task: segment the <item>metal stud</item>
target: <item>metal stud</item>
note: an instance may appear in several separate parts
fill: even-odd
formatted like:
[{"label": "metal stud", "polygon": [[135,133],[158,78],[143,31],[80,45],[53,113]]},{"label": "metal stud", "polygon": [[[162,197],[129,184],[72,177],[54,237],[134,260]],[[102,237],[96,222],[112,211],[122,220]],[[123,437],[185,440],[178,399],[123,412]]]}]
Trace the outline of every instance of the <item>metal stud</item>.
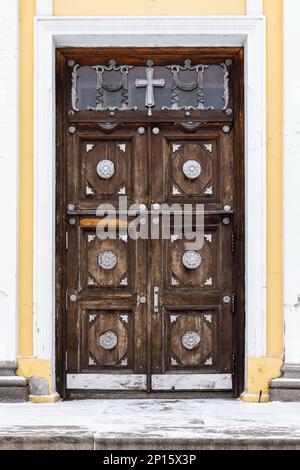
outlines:
[{"label": "metal stud", "polygon": [[68,210],[70,211],[74,211],[75,207],[75,205],[70,203],[69,205],[68,203]]},{"label": "metal stud", "polygon": [[75,65],[75,61],[73,60],[69,60],[68,62],[68,66],[73,67]]},{"label": "metal stud", "polygon": [[69,127],[69,132],[70,134],[74,134],[76,131],[76,127],[72,126]]},{"label": "metal stud", "polygon": [[230,205],[226,205],[225,204],[224,209],[226,212],[231,211],[231,206]]},{"label": "metal stud", "polygon": [[153,210],[158,211],[160,208],[160,204],[158,203],[154,203],[153,206]]},{"label": "metal stud", "polygon": [[114,110],[113,112],[112,110],[109,114],[111,114],[109,115],[113,117],[115,114]]},{"label": "metal stud", "polygon": [[224,133],[229,133],[230,131],[230,127],[228,125],[224,125],[222,129]]},{"label": "metal stud", "polygon": [[191,115],[190,114],[190,111],[186,111],[185,114],[187,116]]},{"label": "metal stud", "polygon": [[225,62],[227,66],[233,65],[232,64],[232,60],[231,59],[227,59]]},{"label": "metal stud", "polygon": [[141,135],[143,135],[145,132],[145,128],[143,127],[139,127],[138,129],[138,133]]},{"label": "metal stud", "polygon": [[223,299],[223,303],[225,304],[229,304],[231,300],[232,299],[228,296],[224,296]]},{"label": "metal stud", "polygon": [[223,224],[225,225],[229,225],[230,223],[230,219],[228,217],[224,217],[226,218],[223,218]]},{"label": "metal stud", "polygon": [[147,299],[145,295],[141,295],[139,301],[140,299],[140,303],[142,304],[146,304],[147,300]]},{"label": "metal stud", "polygon": [[70,218],[69,220],[69,224],[72,225],[76,225],[76,219],[74,218]]},{"label": "metal stud", "polygon": [[152,132],[154,135],[158,135],[160,133],[160,129],[158,127],[154,127],[152,130]]},{"label": "metal stud", "polygon": [[75,302],[77,300],[77,296],[75,294],[71,294],[70,296],[70,300],[71,302]]},{"label": "metal stud", "polygon": [[227,108],[226,113],[228,115],[232,115],[233,111],[231,108]]}]

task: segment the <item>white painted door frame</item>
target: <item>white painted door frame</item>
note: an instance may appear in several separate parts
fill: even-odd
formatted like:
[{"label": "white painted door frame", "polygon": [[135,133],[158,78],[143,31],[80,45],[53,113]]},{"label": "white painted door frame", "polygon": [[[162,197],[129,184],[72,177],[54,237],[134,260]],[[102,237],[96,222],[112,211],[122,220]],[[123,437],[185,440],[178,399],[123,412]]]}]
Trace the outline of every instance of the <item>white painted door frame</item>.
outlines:
[{"label": "white painted door frame", "polygon": [[0,133],[1,139],[0,162],[0,210],[2,223],[0,233],[0,362],[7,361],[15,363],[18,352],[18,233],[19,165],[19,0],[11,0],[1,8],[0,23]]},{"label": "white painted door frame", "polygon": [[35,103],[34,198],[34,345],[36,357],[50,359],[52,363],[53,390],[55,387],[55,151],[55,47],[110,47],[165,46],[210,47],[245,46],[245,155],[246,205],[245,209],[246,233],[246,357],[264,356],[266,352],[266,138],[266,99],[265,18],[261,16],[253,16],[212,17],[35,17]]}]

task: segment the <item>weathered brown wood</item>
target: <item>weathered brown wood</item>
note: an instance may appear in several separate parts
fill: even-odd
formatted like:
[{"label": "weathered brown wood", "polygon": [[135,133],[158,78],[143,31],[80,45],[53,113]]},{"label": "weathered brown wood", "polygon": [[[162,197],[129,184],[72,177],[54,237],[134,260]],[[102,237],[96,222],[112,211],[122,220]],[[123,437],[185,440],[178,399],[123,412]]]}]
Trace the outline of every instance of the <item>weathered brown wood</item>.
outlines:
[{"label": "weathered brown wood", "polygon": [[[237,367],[233,379],[235,397],[243,390],[244,336],[244,181],[243,124],[243,50],[239,48],[194,49],[190,48],[129,48],[87,49],[62,49],[57,52],[57,202],[56,299],[56,335],[58,388],[63,397],[77,393],[65,391],[65,372],[147,374],[147,392],[151,397],[151,374],[177,373],[231,373],[234,353]],[[183,111],[154,111],[152,117],[141,111],[115,111],[113,117],[109,111],[89,111],[71,112],[69,59],[81,64],[107,63],[112,57],[119,63],[145,65],[145,57],[151,57],[159,64],[181,63],[187,58],[208,63],[221,63],[226,59],[233,60],[230,84],[231,115],[216,110],[192,111],[188,115]],[[98,205],[104,202],[116,207],[119,195],[125,193],[130,203],[144,204],[149,208],[152,203],[202,203],[210,214],[205,216],[205,244],[200,250],[201,266],[190,271],[181,264],[187,240],[115,240],[98,240],[95,228],[105,220],[95,216]],[[110,250],[117,256],[118,266],[110,271],[99,268],[98,257],[103,250]],[[112,178],[103,181],[97,174],[97,163],[105,158],[114,162],[115,172]],[[201,164],[201,175],[195,180],[187,179],[182,172],[183,163],[192,159]],[[189,331],[197,331],[201,342],[191,349],[184,347],[182,336]],[[101,335],[114,331],[118,342],[112,349],[102,348],[100,341]],[[116,232],[129,225],[132,218],[125,222],[117,215],[106,222],[111,227],[116,226]],[[159,310],[154,312],[153,290],[156,285],[159,290]],[[234,315],[232,302],[224,303],[223,296],[231,298],[235,292],[236,296]],[[118,124],[110,129],[100,126],[101,121]],[[196,127],[188,129],[184,124],[193,120]],[[222,212],[225,205],[232,208],[225,216]],[[159,127],[159,134],[152,134],[153,127]],[[237,241],[232,253],[232,235]],[[138,133],[139,126],[146,128],[143,134]],[[229,132],[224,132],[223,125],[229,125]],[[146,296],[146,303],[140,302],[141,296]],[[226,216],[230,224],[222,223]],[[68,131],[71,126],[75,127],[75,132]]]}]

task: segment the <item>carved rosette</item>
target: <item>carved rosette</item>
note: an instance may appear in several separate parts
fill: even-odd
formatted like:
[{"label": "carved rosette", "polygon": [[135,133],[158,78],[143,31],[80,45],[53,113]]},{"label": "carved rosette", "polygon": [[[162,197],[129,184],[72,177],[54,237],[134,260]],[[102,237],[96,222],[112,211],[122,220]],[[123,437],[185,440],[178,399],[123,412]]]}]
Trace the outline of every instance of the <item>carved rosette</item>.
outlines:
[{"label": "carved rosette", "polygon": [[196,179],[200,176],[201,172],[201,166],[199,162],[195,160],[187,160],[183,165],[182,170],[185,176],[190,179]]},{"label": "carved rosette", "polygon": [[97,168],[97,173],[100,178],[105,179],[110,179],[115,173],[115,167],[114,163],[110,160],[102,160],[98,163]]},{"label": "carved rosette", "polygon": [[111,350],[115,348],[118,342],[118,338],[116,333],[114,331],[108,330],[100,335],[99,339],[99,343],[101,347],[107,350]]},{"label": "carved rosette", "polygon": [[117,264],[117,256],[113,251],[107,250],[102,252],[101,252],[98,258],[98,263],[101,268],[106,270],[110,270],[114,268]]},{"label": "carved rosette", "polygon": [[196,348],[199,344],[201,340],[201,338],[198,332],[196,331],[187,331],[182,335],[181,342],[182,340],[182,345],[188,350],[192,350]]},{"label": "carved rosette", "polygon": [[201,256],[198,252],[194,251],[187,251],[183,254],[182,258],[182,262],[184,266],[188,269],[197,269],[201,264],[201,260],[202,262]]}]

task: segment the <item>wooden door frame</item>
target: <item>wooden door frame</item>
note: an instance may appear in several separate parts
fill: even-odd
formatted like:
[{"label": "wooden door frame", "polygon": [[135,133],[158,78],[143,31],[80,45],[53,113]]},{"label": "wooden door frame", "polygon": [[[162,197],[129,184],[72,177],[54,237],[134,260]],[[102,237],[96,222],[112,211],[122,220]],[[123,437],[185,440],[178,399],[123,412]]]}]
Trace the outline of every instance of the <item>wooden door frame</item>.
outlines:
[{"label": "wooden door frame", "polygon": [[[245,173],[246,177],[245,196],[246,216],[245,233],[246,290],[245,303],[247,320],[245,329],[246,343],[245,362],[250,357],[261,357],[266,355],[266,93],[266,24],[264,16],[162,17],[35,17],[34,95],[35,99],[34,124],[34,263],[34,354],[37,359],[47,359],[51,368],[51,383],[52,395],[56,393],[55,363],[55,216],[55,51],[57,47],[109,47],[113,45],[121,47],[151,46],[228,47],[245,47],[245,81],[244,88],[247,92],[245,98]],[[247,392],[247,374],[244,388]],[[158,45],[157,34],[158,29],[160,33]]]},{"label": "wooden door frame", "polygon": [[[233,348],[235,360],[233,378],[233,396],[238,397],[244,389],[245,317],[245,241],[244,216],[245,212],[244,197],[245,188],[244,179],[244,48],[196,48],[190,49],[138,48],[133,51],[128,49],[129,57],[141,57],[141,61],[150,54],[163,57],[174,56],[174,60],[181,62],[183,58],[194,54],[203,55],[211,58],[234,57],[235,67],[234,71],[237,76],[234,82],[234,93],[235,97],[233,115],[233,130],[234,140],[233,151],[235,191],[234,189],[235,209],[234,227],[235,239],[234,276],[234,291],[236,295],[233,337]],[[66,397],[66,361],[65,357],[66,343],[66,271],[63,266],[66,260],[65,237],[67,226],[65,206],[67,202],[64,198],[65,194],[66,174],[66,161],[62,158],[66,150],[64,139],[64,134],[70,120],[76,122],[84,122],[86,118],[85,113],[79,113],[73,118],[66,118],[66,108],[64,92],[67,85],[67,81],[65,65],[72,56],[92,56],[94,61],[96,55],[101,57],[95,61],[107,61],[107,54],[112,57],[117,54],[126,56],[127,50],[118,48],[104,49],[97,54],[93,49],[83,49],[66,49],[56,49],[56,87],[57,91],[56,100],[56,211],[56,356],[56,387],[61,396]],[[157,112],[149,119],[143,111],[143,120],[151,122],[155,122],[186,120],[184,112],[161,113]],[[204,121],[227,121],[232,119],[223,113],[216,117],[216,111],[200,111],[198,118]],[[113,121],[108,112],[89,113],[89,122],[98,121]],[[129,122],[139,119],[136,112],[127,115],[125,120]],[[191,396],[208,396],[208,392],[191,392],[184,395]],[[181,396],[183,392],[166,392],[166,397],[170,394]],[[162,392],[149,395],[151,396],[162,396]],[[109,397],[111,393],[96,394]],[[219,396],[229,396],[226,392],[222,392]],[[133,395],[145,395],[140,392]],[[218,392],[214,392],[213,396],[218,396]]]}]

